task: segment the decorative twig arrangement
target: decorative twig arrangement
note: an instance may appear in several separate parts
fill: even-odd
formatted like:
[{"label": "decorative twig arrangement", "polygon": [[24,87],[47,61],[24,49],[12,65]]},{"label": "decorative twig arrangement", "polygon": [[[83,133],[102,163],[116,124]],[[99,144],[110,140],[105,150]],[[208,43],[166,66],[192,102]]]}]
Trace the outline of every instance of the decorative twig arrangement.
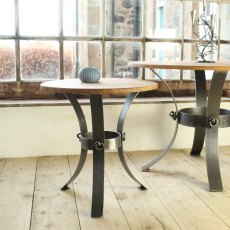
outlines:
[{"label": "decorative twig arrangement", "polygon": [[214,32],[215,15],[211,15],[209,16],[210,20],[207,20],[206,15],[205,5],[203,0],[203,13],[199,16],[197,20],[196,19],[196,11],[194,10],[191,12],[193,33],[197,36],[199,40],[196,45],[197,51],[197,57],[199,62],[215,62],[213,61],[207,60],[207,58],[210,54],[214,54],[214,53],[217,48],[217,37]]}]

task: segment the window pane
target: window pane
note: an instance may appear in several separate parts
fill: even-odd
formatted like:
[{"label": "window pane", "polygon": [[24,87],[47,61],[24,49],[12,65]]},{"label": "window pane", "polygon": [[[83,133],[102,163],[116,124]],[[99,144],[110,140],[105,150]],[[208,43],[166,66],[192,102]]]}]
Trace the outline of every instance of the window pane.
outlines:
[{"label": "window pane", "polygon": [[54,79],[58,79],[59,77],[59,46],[58,42],[53,41],[48,42],[40,41],[23,41],[20,43],[21,51],[21,55],[20,53],[21,61],[21,78],[25,80],[37,80]]},{"label": "window pane", "polygon": [[230,40],[230,25],[229,27],[230,21],[230,4],[222,4],[221,11],[221,39],[228,40]]},{"label": "window pane", "polygon": [[101,50],[100,43],[98,42],[73,42],[68,41],[64,42],[64,68],[65,78],[77,78],[79,70],[83,67],[90,66],[95,67],[101,70]]},{"label": "window pane", "polygon": [[83,36],[90,35],[94,36],[102,34],[101,33],[101,27],[100,29],[101,21],[101,1],[97,1],[89,0],[88,1],[82,0],[67,0],[63,1],[63,17],[64,35],[70,35],[68,36],[74,35]]},{"label": "window pane", "polygon": [[[220,61],[229,61],[230,59],[230,44],[224,44],[220,45]],[[230,80],[230,72],[228,72],[227,79]]]},{"label": "window pane", "polygon": [[221,44],[220,47],[220,59],[221,61],[226,60],[230,60],[230,44]]},{"label": "window pane", "polygon": [[35,36],[57,36],[59,31],[58,30],[59,26],[58,22],[59,22],[58,18],[59,12],[59,1],[55,0],[19,0],[19,18],[20,18],[19,22],[20,34],[22,35]]},{"label": "window pane", "polygon": [[141,11],[142,9],[140,0],[127,1],[121,0],[110,0],[106,1],[106,34],[109,36],[133,37],[137,37],[141,35]]},{"label": "window pane", "polygon": [[174,0],[164,0],[166,1],[158,0],[154,1],[150,0],[146,0],[146,34],[148,37],[163,38],[180,38],[181,36],[181,25],[182,5],[182,1]]},{"label": "window pane", "polygon": [[[171,43],[149,42],[147,43],[146,44],[146,60],[149,61],[179,61],[180,59],[180,45],[177,43]],[[179,79],[179,71],[177,70],[158,70],[156,71],[162,78],[171,80],[174,79]],[[146,70],[146,79],[150,79],[155,78],[150,70]],[[158,79],[157,76],[156,79]]]},{"label": "window pane", "polygon": [[0,35],[13,35],[15,32],[15,27],[14,10],[14,0],[0,0]]},{"label": "window pane", "polygon": [[114,77],[119,78],[128,77],[126,78],[132,77],[136,78],[140,76],[139,72],[140,72],[139,68],[132,68],[128,66],[128,62],[131,61],[135,61],[140,60],[141,52],[141,43],[125,42],[108,42],[106,45],[106,77]]},{"label": "window pane", "polygon": [[193,62],[197,61],[197,52],[196,43],[186,43],[184,44],[183,55],[183,60],[188,61],[195,61]]},{"label": "window pane", "polygon": [[16,78],[16,70],[15,53],[15,42],[13,41],[0,41],[0,80],[15,80]]},{"label": "window pane", "polygon": [[[183,56],[183,60],[186,61],[192,61],[196,62],[197,60],[197,53],[196,44],[194,43],[185,43],[184,45]],[[194,80],[195,77],[194,72],[195,71],[187,70],[183,70],[183,79],[186,80]]]}]

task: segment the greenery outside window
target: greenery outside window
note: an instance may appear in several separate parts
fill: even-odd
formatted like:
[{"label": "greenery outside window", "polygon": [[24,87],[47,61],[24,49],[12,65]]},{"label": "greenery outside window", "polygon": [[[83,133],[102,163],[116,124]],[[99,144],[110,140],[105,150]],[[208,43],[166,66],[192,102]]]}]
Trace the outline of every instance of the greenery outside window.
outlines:
[{"label": "greenery outside window", "polygon": [[[197,40],[192,31],[191,11],[196,9],[198,15],[202,14],[202,0],[89,0],[0,0],[0,98],[30,99],[35,98],[52,98],[57,95],[45,94],[40,88],[40,83],[46,80],[77,78],[80,68],[86,66],[94,66],[100,69],[103,77],[128,78],[143,78],[158,80],[151,71],[128,67],[128,62],[138,60],[149,60],[172,61],[189,60],[196,61],[196,44]],[[230,60],[230,0],[205,0],[206,8],[209,14],[216,14],[215,29],[218,39],[215,60]],[[194,73],[190,71],[168,70],[159,70],[159,74],[167,81],[176,95],[183,96],[194,94]],[[160,89],[152,94],[156,95],[167,95],[164,85],[160,83]],[[212,75],[211,71],[208,76]]]}]

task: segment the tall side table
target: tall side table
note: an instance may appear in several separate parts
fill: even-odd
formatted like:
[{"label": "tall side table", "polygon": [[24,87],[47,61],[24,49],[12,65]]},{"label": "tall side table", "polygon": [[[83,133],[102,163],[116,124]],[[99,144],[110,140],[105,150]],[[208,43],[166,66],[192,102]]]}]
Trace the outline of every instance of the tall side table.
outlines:
[{"label": "tall side table", "polygon": [[[129,108],[133,100],[139,92],[154,90],[158,87],[157,83],[150,81],[127,79],[103,78],[97,83],[81,83],[78,79],[66,80],[48,81],[41,84],[41,87],[51,92],[64,93],[71,103],[75,111],[80,127],[80,131],[77,135],[81,143],[81,153],[79,161],[75,171],[70,179],[62,188],[62,190],[67,190],[69,184],[73,182],[75,178],[79,175],[84,165],[88,150],[93,150],[93,183],[92,200],[91,217],[99,217],[103,215],[104,185],[104,150],[118,149],[119,158],[125,170],[132,179],[139,184],[139,188],[142,190],[146,189],[134,176],[128,167],[123,152],[123,142],[125,139],[125,134],[123,131],[124,122]],[[117,131],[104,131],[103,105],[102,96],[104,94],[116,95],[121,94],[128,94],[128,96],[121,111],[117,124]],[[92,118],[92,132],[88,132],[86,120],[83,112],[75,94],[89,94]]]},{"label": "tall side table", "polygon": [[[148,68],[160,78],[159,74],[156,73],[155,69],[168,69],[191,70],[195,71],[196,108],[188,108],[182,109],[179,111],[169,113],[177,123],[191,127],[195,127],[195,130],[193,144],[191,151],[191,156],[199,156],[204,144],[204,138],[206,141],[206,161],[208,178],[210,191],[222,191],[223,189],[219,164],[218,151],[218,128],[230,127],[230,111],[225,109],[220,109],[220,105],[223,87],[228,71],[230,71],[230,62],[203,63],[197,62],[155,62],[139,61],[135,62],[130,62],[129,65],[133,67]],[[206,81],[205,70],[214,70],[210,87],[209,93],[207,98]],[[146,171],[167,153],[167,151],[163,151],[158,158],[153,160],[143,167],[143,171]]]}]

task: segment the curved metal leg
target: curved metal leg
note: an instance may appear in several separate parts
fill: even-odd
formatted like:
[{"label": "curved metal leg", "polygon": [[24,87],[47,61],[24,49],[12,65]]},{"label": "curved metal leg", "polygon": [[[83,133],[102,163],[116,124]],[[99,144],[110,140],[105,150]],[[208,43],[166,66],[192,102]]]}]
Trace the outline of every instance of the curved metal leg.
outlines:
[{"label": "curved metal leg", "polygon": [[[196,106],[199,107],[205,107],[206,105],[206,86],[205,71],[201,70],[195,70],[195,78],[196,86],[195,84],[196,96]],[[203,146],[205,137],[205,128],[200,127],[196,127],[195,129],[194,136],[193,145],[191,150],[190,155],[195,156],[200,156]]]},{"label": "curved metal leg", "polygon": [[220,170],[219,164],[218,151],[218,122],[220,107],[221,96],[222,96],[224,82],[227,74],[227,72],[214,72],[213,77],[211,83],[207,106],[206,115],[208,123],[208,127],[206,129],[206,157],[207,171],[209,183],[210,191],[222,191],[223,189]]},{"label": "curved metal leg", "polygon": [[128,166],[125,159],[123,151],[123,146],[119,148],[118,149],[119,157],[122,164],[122,165],[126,171],[129,176],[140,185],[139,189],[141,190],[145,190],[147,188],[139,182],[134,176],[128,167]]},{"label": "curved metal leg", "polygon": [[92,203],[91,216],[94,217],[98,217],[102,216],[103,212],[104,192],[104,126],[103,111],[102,96],[100,95],[90,95],[91,110],[92,118],[93,143],[93,184],[92,199]]},{"label": "curved metal leg", "polygon": [[175,98],[170,88],[166,82],[162,79],[158,73],[156,73],[152,68],[151,70],[165,85],[169,91],[173,99],[175,107],[176,112],[175,113],[173,116],[176,121],[175,129],[172,137],[169,143],[164,150],[162,150],[160,154],[154,159],[150,162],[142,167],[142,171],[145,172],[149,171],[149,168],[154,164],[164,157],[170,149],[172,145],[173,144],[177,134],[178,128],[178,118],[177,120],[178,113],[178,109]]},{"label": "curved metal leg", "polygon": [[[67,99],[68,98],[72,105],[77,116],[81,133],[87,133],[87,126],[84,114],[79,103],[78,102],[75,95],[70,94],[66,94]],[[87,150],[81,149],[81,152],[79,161],[75,171],[72,176],[69,180],[61,189],[61,190],[65,190],[69,189],[68,185],[73,182],[76,177],[78,176],[82,169],[84,165],[87,155]]]},{"label": "curved metal leg", "polygon": [[84,165],[87,155],[87,150],[83,149],[81,149],[81,153],[79,161],[76,169],[72,176],[69,180],[69,181],[60,189],[64,191],[65,190],[69,189],[68,185],[71,184],[80,173]]},{"label": "curved metal leg", "polygon": [[[117,127],[117,132],[118,132],[122,135],[123,135],[123,131],[124,123],[128,110],[133,100],[137,95],[139,93],[130,93],[126,100],[126,101],[124,104],[119,117]],[[139,189],[141,190],[145,190],[147,188],[141,184],[134,176],[128,167],[128,166],[125,159],[123,151],[123,144],[120,145],[122,146],[118,148],[119,157],[122,164],[122,165],[126,171],[129,176],[140,185]],[[124,139],[124,137],[121,138]]]}]

